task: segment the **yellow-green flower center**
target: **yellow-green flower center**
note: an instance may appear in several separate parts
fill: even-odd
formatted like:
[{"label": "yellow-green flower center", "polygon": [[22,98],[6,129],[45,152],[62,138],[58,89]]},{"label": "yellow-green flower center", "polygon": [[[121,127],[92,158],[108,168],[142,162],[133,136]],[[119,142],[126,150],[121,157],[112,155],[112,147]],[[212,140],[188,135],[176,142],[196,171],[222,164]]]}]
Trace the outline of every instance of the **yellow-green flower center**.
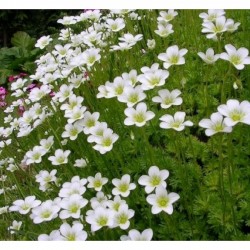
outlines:
[{"label": "yellow-green flower center", "polygon": [[146,118],[144,112],[140,112],[134,115],[134,120],[139,123],[140,123],[144,122]]},{"label": "yellow-green flower center", "polygon": [[123,213],[119,215],[118,219],[118,223],[120,224],[124,224],[128,221],[128,217],[127,214]]},{"label": "yellow-green flower center", "polygon": [[165,196],[161,196],[157,198],[157,204],[158,206],[164,208],[162,207],[167,207],[167,206],[169,202],[169,198]]},{"label": "yellow-green flower center", "polygon": [[108,221],[108,218],[104,216],[100,216],[97,221],[97,223],[101,226],[106,226]]},{"label": "yellow-green flower center", "polygon": [[127,183],[121,183],[118,188],[120,190],[118,191],[125,192],[128,190],[129,186]]},{"label": "yellow-green flower center", "polygon": [[152,186],[158,186],[160,183],[161,182],[161,178],[159,176],[155,175],[154,174],[151,178],[150,182]]}]

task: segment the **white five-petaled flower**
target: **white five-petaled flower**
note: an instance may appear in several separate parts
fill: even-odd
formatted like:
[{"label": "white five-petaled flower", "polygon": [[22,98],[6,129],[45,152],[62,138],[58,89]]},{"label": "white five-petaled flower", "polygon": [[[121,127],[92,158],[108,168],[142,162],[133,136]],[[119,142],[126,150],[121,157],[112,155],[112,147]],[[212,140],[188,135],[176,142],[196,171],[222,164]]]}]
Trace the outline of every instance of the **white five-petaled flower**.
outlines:
[{"label": "white five-petaled flower", "polygon": [[99,208],[98,206],[95,210],[91,210],[87,211],[86,221],[91,225],[91,231],[94,232],[106,226],[111,227],[113,226],[113,221],[114,211],[110,210],[112,209],[107,209],[100,206]]},{"label": "white five-petaled flower", "polygon": [[70,150],[63,151],[62,149],[57,149],[54,156],[51,156],[47,159],[50,160],[52,163],[52,165],[59,165],[68,163],[68,157],[71,152],[70,151]]},{"label": "white five-petaled flower", "polygon": [[79,125],[76,123],[74,124],[66,124],[65,129],[65,131],[61,134],[62,138],[68,138],[69,136],[70,140],[76,140],[78,136],[79,133],[83,131],[83,128]]},{"label": "white five-petaled flower", "polygon": [[102,154],[106,154],[105,153],[112,150],[113,146],[114,143],[118,140],[119,136],[110,129],[108,129],[103,132],[102,136],[96,136],[94,140],[96,143],[96,144],[93,148],[98,151]]},{"label": "white five-petaled flower", "polygon": [[113,227],[118,227],[118,225],[121,229],[125,230],[130,226],[130,222],[129,219],[131,219],[134,215],[135,214],[134,210],[130,209],[129,209],[127,204],[123,204],[125,205],[121,205],[119,209],[116,213],[114,213],[113,223]]},{"label": "white five-petaled flower", "polygon": [[210,119],[203,119],[199,122],[199,126],[205,128],[206,128],[205,133],[207,136],[211,136],[219,132],[224,132],[228,133],[232,132],[232,127],[226,125],[222,115],[218,112],[216,112],[211,115]]},{"label": "white five-petaled flower", "polygon": [[41,201],[40,200],[36,200],[36,197],[34,196],[29,196],[22,200],[17,200],[13,202],[13,207],[12,205],[9,209],[9,211],[16,211],[20,213],[21,214],[25,214],[29,213],[31,209],[36,207],[40,205],[41,203]]},{"label": "white five-petaled flower", "polygon": [[55,176],[57,172],[56,168],[55,170],[54,168],[51,172],[45,171],[47,170],[42,170],[35,176],[36,178],[36,182],[40,183],[40,187],[41,187],[40,189],[48,188],[47,187],[51,182],[55,182],[57,181],[57,177]]},{"label": "white five-petaled flower", "polygon": [[209,8],[208,13],[206,13],[204,12],[199,14],[199,17],[203,19],[204,22],[212,22],[214,21],[219,17],[223,16],[225,13],[225,11],[221,9],[210,9]]},{"label": "white five-petaled flower", "polygon": [[66,219],[70,217],[77,219],[80,218],[80,212],[81,208],[85,207],[88,202],[86,199],[82,198],[82,196],[78,194],[72,194],[71,196],[63,199],[62,200],[60,203],[60,205],[63,210],[60,212],[59,217],[62,219]]},{"label": "white five-petaled flower", "polygon": [[45,221],[50,221],[56,218],[60,209],[60,207],[51,200],[44,201],[41,205],[36,207],[32,209],[32,213],[30,216],[31,219],[33,219],[33,223],[36,224],[38,224]]},{"label": "white five-petaled flower", "polygon": [[167,23],[168,22],[169,22],[174,19],[174,17],[178,15],[178,14],[174,9],[170,9],[167,11],[160,11],[160,16],[157,18],[158,22],[162,23],[163,22]]},{"label": "white five-petaled flower", "polygon": [[198,52],[199,57],[206,63],[209,64],[213,64],[220,58],[220,54],[214,54],[214,50],[212,48],[208,48],[210,49],[207,49],[206,54],[202,52]]},{"label": "white five-petaled flower", "polygon": [[157,187],[161,186],[165,188],[167,187],[166,181],[164,181],[168,178],[169,174],[169,171],[167,170],[158,170],[160,169],[156,166],[151,166],[148,171],[148,175],[144,175],[139,178],[138,183],[141,185],[145,186],[145,189],[146,193],[150,193]]},{"label": "white five-petaled flower", "polygon": [[50,42],[51,40],[52,42],[52,38],[49,37],[51,36],[45,36],[41,37],[39,40],[38,38],[36,45],[35,43],[35,47],[37,47],[41,49],[45,48]]},{"label": "white five-petaled flower", "polygon": [[26,163],[28,165],[34,163],[40,163],[42,160],[42,156],[46,154],[46,150],[44,149],[42,148],[44,147],[39,146],[35,146],[32,150],[27,152],[26,155],[27,158]]},{"label": "white five-petaled flower", "polygon": [[96,177],[89,176],[87,179],[89,183],[87,186],[89,188],[93,188],[97,191],[101,191],[103,185],[105,185],[108,181],[109,180],[105,177],[102,177],[101,173],[98,173],[94,176]]},{"label": "white five-petaled flower", "polygon": [[213,22],[203,22],[202,27],[203,25],[202,33],[207,33],[206,37],[209,39],[217,39],[217,34],[223,33],[223,32],[227,31],[228,20],[223,16],[219,16],[221,17],[216,18],[215,23]]},{"label": "white five-petaled flower", "polygon": [[167,48],[166,53],[160,53],[158,56],[159,59],[163,61],[164,61],[164,65],[163,63],[164,68],[168,69],[170,66],[175,65],[180,65],[185,64],[185,60],[184,55],[189,51],[186,49],[179,49],[177,45],[175,45]]},{"label": "white five-petaled flower", "polygon": [[123,197],[128,197],[130,193],[130,191],[135,189],[136,187],[137,186],[133,183],[130,183],[130,175],[126,174],[124,175],[123,175],[121,179],[116,179],[118,178],[113,179],[112,182],[115,187],[114,189],[113,187],[112,194],[115,195],[121,195]]},{"label": "white five-petaled flower", "polygon": [[124,124],[128,126],[135,125],[139,127],[141,127],[145,125],[147,121],[148,121],[154,118],[155,114],[151,111],[147,111],[147,107],[145,103],[140,103],[135,107],[137,108],[126,108],[124,112],[127,117],[124,121]]},{"label": "white five-petaled flower", "polygon": [[164,115],[159,119],[163,122],[160,123],[160,127],[164,129],[173,129],[177,131],[181,131],[184,130],[185,126],[193,126],[193,123],[190,121],[184,121],[185,119],[186,113],[184,112],[176,112],[173,116],[166,114],[168,115]]},{"label": "white five-petaled flower", "polygon": [[46,139],[42,139],[40,142],[41,147],[48,152],[54,143],[54,136],[50,136]]},{"label": "white five-petaled flower", "polygon": [[153,236],[153,230],[149,228],[150,229],[146,229],[141,233],[137,230],[133,229],[129,231],[128,236],[124,235],[119,238],[123,241],[151,241]]},{"label": "white five-petaled flower", "polygon": [[123,94],[119,96],[118,95],[118,99],[121,103],[122,102],[126,103],[128,107],[132,107],[133,106],[139,102],[146,98],[146,94],[143,91],[142,87],[138,85],[138,86],[135,87],[129,86],[125,88]]},{"label": "white five-petaled flower", "polygon": [[[138,77],[138,79],[142,84],[141,86],[143,90],[149,90],[154,88],[158,86],[162,86],[166,83],[165,82],[169,75],[169,72],[166,70],[159,69],[151,70],[153,67],[157,67],[156,63],[155,65],[154,63],[151,68],[143,74]],[[148,67],[144,67],[141,69],[145,69]]]},{"label": "white five-petaled flower", "polygon": [[60,228],[60,232],[63,238],[62,240],[71,241],[84,241],[87,239],[87,235],[86,231],[83,230],[83,224],[81,224],[81,223],[77,221],[72,223],[74,224],[71,226],[67,223],[66,222],[61,225]]},{"label": "white five-petaled flower", "polygon": [[169,214],[172,214],[173,212],[173,206],[172,204],[177,201],[180,197],[178,194],[174,193],[170,193],[168,194],[167,190],[161,186],[159,187],[157,187],[156,190],[155,194],[151,194],[147,196],[147,202],[152,205],[152,207],[151,211],[153,214],[157,214],[163,211]]},{"label": "white five-petaled flower", "polygon": [[163,89],[158,91],[159,96],[156,96],[152,98],[152,101],[158,103],[160,103],[162,108],[166,109],[172,106],[173,105],[181,105],[183,101],[181,97],[178,96],[181,94],[181,91],[177,89],[174,89],[174,90],[170,92],[170,91],[166,89]]},{"label": "white five-petaled flower", "polygon": [[164,38],[168,36],[174,32],[172,28],[174,26],[171,24],[158,24],[158,28],[159,29],[155,30],[155,33],[161,37],[165,37]]},{"label": "white five-petaled flower", "polygon": [[118,18],[114,20],[112,19],[107,19],[106,22],[106,27],[112,31],[115,32],[117,32],[121,30],[125,27],[125,24],[124,19],[120,18]]},{"label": "white five-petaled flower", "polygon": [[249,53],[248,49],[242,47],[237,50],[233,45],[229,44],[228,44],[224,46],[226,47],[225,48],[227,52],[228,53],[223,52],[220,56],[221,59],[231,62],[235,67],[236,69],[240,70],[244,69],[245,65],[250,64],[250,60]]},{"label": "white five-petaled flower", "polygon": [[250,125],[250,102],[248,101],[242,101],[241,104],[238,100],[232,99],[231,99],[227,101],[227,104],[223,104],[218,107],[218,111],[223,115],[225,116],[224,123],[225,121],[226,126],[228,126],[230,127],[235,125],[240,122],[243,123]]},{"label": "white five-petaled flower", "polygon": [[21,227],[22,223],[22,221],[18,221],[14,220],[12,223],[13,224],[9,227],[8,228],[9,232],[10,230],[10,234],[15,234],[17,230],[18,231],[19,231]]}]

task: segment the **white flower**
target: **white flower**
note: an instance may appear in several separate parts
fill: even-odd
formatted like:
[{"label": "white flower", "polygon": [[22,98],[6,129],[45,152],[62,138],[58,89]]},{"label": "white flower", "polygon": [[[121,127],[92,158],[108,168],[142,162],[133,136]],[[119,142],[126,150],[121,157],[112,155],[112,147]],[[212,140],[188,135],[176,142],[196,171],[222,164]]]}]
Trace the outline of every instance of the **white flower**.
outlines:
[{"label": "white flower", "polygon": [[89,111],[87,111],[84,113],[84,117],[83,119],[76,122],[76,124],[78,124],[83,127],[83,132],[86,134],[90,134],[90,132],[91,128],[95,126],[99,118],[100,114],[99,112],[95,112],[91,114]]},{"label": "white flower", "polygon": [[164,115],[159,119],[163,122],[160,123],[160,127],[164,129],[173,129],[177,131],[181,131],[184,130],[185,126],[193,126],[193,123],[190,121],[186,121],[184,122],[186,114],[185,112],[176,112],[173,116],[166,114],[168,115]]},{"label": "white flower", "polygon": [[40,163],[42,160],[42,156],[46,154],[46,150],[43,147],[39,146],[35,146],[32,150],[27,152],[26,155],[27,158],[26,163],[28,165],[34,163]]},{"label": "white flower", "polygon": [[88,161],[82,158],[80,159],[76,159],[75,162],[74,166],[80,168],[85,168],[87,166],[88,162]]},{"label": "white flower", "polygon": [[94,48],[90,48],[90,49],[85,50],[82,55],[84,63],[89,67],[93,66],[95,62],[99,61],[101,58],[100,51],[99,47],[98,49]]},{"label": "white flower", "polygon": [[138,103],[135,109],[131,107],[132,108],[126,108],[124,112],[127,117],[124,121],[124,124],[128,126],[135,125],[139,127],[141,127],[145,125],[147,121],[153,119],[155,115],[152,111],[147,111],[147,107],[145,103]]},{"label": "white flower", "polygon": [[120,37],[119,40],[126,43],[131,45],[135,45],[138,41],[142,40],[143,36],[142,34],[138,34],[135,36],[131,35],[133,34],[128,33],[126,34],[124,34],[123,37]]},{"label": "white flower", "polygon": [[106,89],[108,93],[108,98],[117,97],[123,94],[125,87],[129,85],[129,82],[127,82],[121,77],[116,77],[113,83],[107,82],[105,84]]},{"label": "white flower", "polygon": [[220,54],[216,54],[215,56],[214,51],[212,48],[209,48],[206,52],[206,54],[202,53],[204,52],[199,52],[198,54],[201,59],[206,63],[209,64],[213,64],[220,58]]},{"label": "white flower", "polygon": [[45,221],[50,221],[56,218],[60,209],[61,208],[57,205],[51,200],[48,200],[44,202],[39,206],[32,209],[32,213],[30,216],[31,219],[33,219],[33,223],[36,224],[38,224]]},{"label": "white flower", "polygon": [[119,226],[122,230],[126,230],[130,226],[130,222],[129,219],[131,219],[134,215],[135,214],[134,210],[130,209],[129,209],[127,204],[125,204],[120,206],[118,211],[114,214],[114,218],[113,220],[114,222],[113,227],[117,227]]},{"label": "white flower", "polygon": [[145,186],[145,189],[146,193],[150,193],[157,187],[161,186],[165,188],[167,187],[166,181],[164,181],[168,178],[169,174],[169,171],[167,170],[158,170],[160,169],[156,166],[151,166],[148,171],[148,175],[144,175],[139,178],[138,183],[141,185]]},{"label": "white flower", "polygon": [[96,193],[96,197],[91,198],[91,201],[90,199],[92,209],[96,209],[96,208],[101,206],[102,207],[106,208],[108,203],[108,197],[104,195],[104,193],[100,191]]},{"label": "white flower", "polygon": [[156,96],[152,98],[152,101],[158,103],[160,103],[162,108],[166,109],[172,106],[173,105],[181,105],[183,101],[181,97],[177,97],[181,94],[181,91],[177,89],[174,90],[170,92],[170,91],[166,89],[163,89],[158,91],[159,96]]},{"label": "white flower", "polygon": [[119,209],[121,206],[126,204],[126,201],[121,199],[122,198],[118,195],[116,196],[115,196],[113,200],[109,200],[107,204],[108,207],[113,210],[117,212],[119,211]]},{"label": "white flower", "polygon": [[22,223],[22,221],[18,221],[14,220],[12,223],[12,224],[9,228],[8,226],[8,230],[9,230],[11,234],[15,234],[17,230],[18,231],[19,231],[21,227]]},{"label": "white flower", "polygon": [[59,44],[57,45],[55,45],[55,51],[53,51],[53,54],[58,55],[62,58],[68,55],[68,54],[73,52],[74,51],[70,50],[71,45],[69,44],[67,44],[63,46]]},{"label": "white flower", "polygon": [[17,81],[11,83],[11,89],[12,91],[22,88],[27,81],[27,79],[23,79],[19,78],[18,80],[17,78]]},{"label": "white flower", "polygon": [[158,24],[158,30],[155,30],[154,32],[161,37],[165,37],[164,38],[168,36],[173,33],[174,33],[173,28],[172,30],[173,26],[172,24],[161,25],[163,24]]},{"label": "white flower", "polygon": [[84,99],[83,97],[74,95],[75,94],[73,94],[69,96],[68,103],[65,103],[61,105],[60,109],[62,110],[66,110],[66,112],[72,111],[75,107],[79,107],[83,106],[81,105]]},{"label": "white flower", "polygon": [[87,211],[86,221],[91,225],[91,231],[94,232],[100,229],[105,226],[112,227],[113,225],[113,219],[114,213],[112,210],[101,207],[97,207],[95,210],[91,210]]},{"label": "white flower", "polygon": [[228,32],[232,33],[237,30],[240,25],[240,23],[238,22],[236,23],[235,24],[233,19],[229,19],[228,18],[226,27]]},{"label": "white flower", "polygon": [[108,181],[108,179],[104,177],[102,177],[101,173],[98,173],[94,176],[96,177],[89,176],[87,179],[89,183],[87,186],[89,188],[93,188],[97,191],[101,191],[103,185],[105,185]]},{"label": "white flower", "polygon": [[13,202],[13,206],[12,206],[8,209],[11,211],[16,211],[20,213],[21,214],[25,214],[29,213],[31,209],[36,207],[40,205],[41,203],[41,201],[40,200],[36,200],[36,197],[34,196],[29,196],[22,200],[17,200]]},{"label": "white flower", "polygon": [[0,215],[6,213],[8,213],[9,206],[3,206],[5,207],[0,207]]},{"label": "white flower", "polygon": [[160,11],[160,16],[157,18],[158,22],[167,22],[165,23],[169,22],[174,19],[174,17],[178,15],[179,14],[175,11],[173,10],[175,9],[170,9],[167,11]]},{"label": "white flower", "polygon": [[41,37],[39,40],[38,38],[36,45],[35,43],[35,47],[37,47],[41,49],[45,48],[50,42],[51,40],[52,42],[52,38],[49,37],[51,36],[45,36]]},{"label": "white flower", "polygon": [[118,100],[121,102],[122,102],[126,103],[128,107],[132,107],[133,106],[137,103],[141,101],[146,98],[146,94],[144,93],[142,88],[141,86],[137,86],[133,88],[132,86],[130,87],[126,87],[122,95],[118,96]]},{"label": "white flower", "polygon": [[72,85],[68,85],[64,84],[62,85],[61,86],[59,92],[56,93],[55,98],[58,98],[59,100],[59,102],[63,102],[67,99],[72,95],[73,95],[73,87]]},{"label": "white flower", "polygon": [[78,120],[82,119],[84,116],[84,114],[87,108],[84,106],[80,106],[82,107],[74,107],[72,111],[70,111],[66,112],[64,116],[67,118],[68,118],[68,123],[73,123]]},{"label": "white flower", "polygon": [[248,101],[242,101],[240,104],[239,101],[234,99],[231,99],[227,101],[227,104],[223,104],[218,107],[218,111],[227,118],[224,119],[225,125],[230,127],[235,125],[240,122],[243,123],[250,125],[250,102]]},{"label": "white flower", "polygon": [[98,151],[102,154],[106,154],[105,153],[112,150],[114,142],[115,143],[118,139],[120,137],[111,130],[112,129],[108,129],[104,131],[102,136],[98,136],[95,138],[95,142],[97,143],[93,148]]},{"label": "white flower", "polygon": [[137,72],[136,70],[132,70],[128,73],[122,73],[122,78],[132,86],[136,86],[135,85],[138,81],[138,77]]},{"label": "white flower", "polygon": [[65,25],[69,25],[77,23],[76,22],[75,17],[73,16],[64,16],[63,18],[58,20],[57,22],[62,24]]},{"label": "white flower", "polygon": [[216,18],[215,23],[211,22],[203,22],[202,27],[203,25],[202,33],[207,33],[206,37],[209,39],[217,39],[217,34],[223,33],[223,32],[227,31],[228,20],[223,16]]},{"label": "white flower", "polygon": [[221,53],[220,58],[224,60],[226,60],[230,62],[234,65],[236,69],[240,70],[244,69],[245,65],[250,64],[250,60],[249,53],[248,49],[242,47],[237,50],[233,45],[229,44],[228,43],[225,47],[227,53]]},{"label": "white flower", "polygon": [[[139,81],[143,84],[141,86],[143,90],[149,90],[154,88],[157,86],[162,86],[165,84],[165,80],[168,78],[169,74],[170,73],[166,70],[156,69],[158,70],[150,70],[150,69],[138,77]],[[154,66],[153,64],[152,67]]]},{"label": "white flower", "polygon": [[157,187],[156,190],[155,194],[151,194],[147,196],[147,202],[152,205],[152,207],[151,211],[153,214],[157,214],[163,211],[169,214],[172,214],[173,212],[173,205],[171,205],[181,197],[178,194],[174,193],[168,193],[166,189],[162,187]]},{"label": "white flower", "polygon": [[79,133],[83,131],[83,128],[79,125],[75,123],[76,124],[66,124],[65,129],[66,130],[62,133],[61,137],[64,138],[68,138],[69,136],[70,140],[76,140],[78,136]]},{"label": "white flower", "polygon": [[123,197],[128,197],[130,193],[130,191],[135,189],[136,187],[137,186],[133,183],[130,183],[130,175],[127,174],[123,175],[121,179],[118,179],[116,178],[112,180],[112,184],[116,187],[112,189],[112,194],[115,195],[121,195]]},{"label": "white flower", "polygon": [[117,32],[121,30],[125,27],[125,24],[124,19],[120,18],[118,18],[114,20],[112,19],[107,19],[106,22],[106,27],[112,31],[115,32]]},{"label": "white flower", "polygon": [[71,152],[70,151],[70,150],[63,151],[62,149],[57,149],[54,156],[51,156],[47,159],[50,160],[52,163],[52,165],[59,165],[68,163],[68,157]]},{"label": "white flower", "polygon": [[181,49],[180,51],[177,45],[173,45],[175,46],[168,47],[166,51],[166,53],[162,53],[158,55],[158,58],[163,61],[164,61],[164,65],[163,63],[164,68],[168,69],[171,65],[180,65],[185,64],[185,60],[183,56],[189,51],[186,49]]},{"label": "white flower", "polygon": [[53,230],[49,235],[45,234],[43,234],[39,235],[38,240],[39,241],[60,241],[64,239],[61,235],[59,230]]},{"label": "white flower", "polygon": [[63,223],[60,228],[60,232],[63,237],[63,240],[72,241],[84,241],[87,239],[87,235],[86,231],[83,230],[83,225],[79,222],[73,222],[72,228],[68,223]]},{"label": "white flower", "polygon": [[204,13],[204,12],[199,14],[199,17],[203,19],[204,22],[208,22],[206,21],[212,22],[214,21],[219,17],[223,16],[225,13],[225,11],[221,9],[210,9],[209,8],[208,13]]},{"label": "white flower", "polygon": [[106,122],[96,122],[96,125],[95,126],[90,128],[90,134],[92,134],[88,136],[87,141],[90,143],[99,141],[100,137],[101,139],[103,135],[106,130],[108,129],[107,124]]},{"label": "white flower", "polygon": [[32,89],[29,95],[29,99],[33,102],[37,102],[38,101],[51,92],[51,90],[49,86],[47,85],[43,85],[39,88],[35,87],[37,88]]},{"label": "white flower", "polygon": [[58,170],[54,169],[50,172],[49,172],[45,170],[41,170],[35,177],[36,178],[36,182],[40,183],[41,186],[47,186],[49,183],[54,182],[56,183],[57,179],[58,178],[54,175],[56,175],[57,171]]},{"label": "white flower", "polygon": [[147,47],[151,50],[153,50],[155,47],[156,43],[154,39],[150,39],[152,40],[148,39],[147,42]]},{"label": "white flower", "polygon": [[134,229],[130,230],[128,236],[125,235],[121,236],[121,240],[124,241],[124,240],[129,241],[151,241],[153,236],[153,230],[149,228],[150,229],[146,229],[141,233],[137,230]]},{"label": "white flower", "polygon": [[114,45],[110,47],[110,51],[116,51],[121,50],[119,51],[129,50],[133,47],[131,46],[133,45],[126,43],[122,42],[124,43],[118,43],[118,45]]},{"label": "white flower", "polygon": [[62,219],[66,219],[70,217],[77,219],[80,218],[80,212],[81,208],[85,207],[88,202],[88,201],[78,194],[72,194],[70,197],[62,199],[62,200],[60,203],[60,205],[63,210],[60,212],[59,217]]},{"label": "white flower", "polygon": [[218,112],[216,112],[211,115],[210,119],[203,119],[199,122],[199,126],[205,128],[206,128],[205,133],[207,136],[211,136],[219,132],[224,132],[228,133],[232,132],[232,127],[226,126],[224,119],[223,121],[223,116]]},{"label": "white flower", "polygon": [[46,139],[42,139],[40,142],[41,147],[48,152],[54,143],[54,136],[51,136]]},{"label": "white flower", "polygon": [[59,193],[59,197],[63,197],[64,198],[69,197],[74,194],[78,194],[81,195],[85,193],[86,189],[86,187],[84,186],[86,183],[87,182],[85,178],[84,180],[85,180],[84,184],[79,182],[65,183],[64,183],[62,188],[60,189]]}]

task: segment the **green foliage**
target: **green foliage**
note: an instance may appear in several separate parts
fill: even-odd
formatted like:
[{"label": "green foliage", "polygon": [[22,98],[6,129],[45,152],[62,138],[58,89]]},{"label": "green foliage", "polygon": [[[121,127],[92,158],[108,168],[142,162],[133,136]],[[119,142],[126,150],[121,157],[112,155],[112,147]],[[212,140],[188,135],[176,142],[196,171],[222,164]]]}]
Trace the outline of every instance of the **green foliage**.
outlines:
[{"label": "green foliage", "polygon": [[35,66],[34,60],[40,53],[39,49],[34,47],[36,40],[30,37],[27,33],[23,32],[18,32],[14,34],[11,40],[13,47],[9,48],[1,48],[0,51],[0,72],[1,70],[0,84],[6,83],[7,77],[13,74],[18,73],[24,71],[28,73],[33,73]]}]

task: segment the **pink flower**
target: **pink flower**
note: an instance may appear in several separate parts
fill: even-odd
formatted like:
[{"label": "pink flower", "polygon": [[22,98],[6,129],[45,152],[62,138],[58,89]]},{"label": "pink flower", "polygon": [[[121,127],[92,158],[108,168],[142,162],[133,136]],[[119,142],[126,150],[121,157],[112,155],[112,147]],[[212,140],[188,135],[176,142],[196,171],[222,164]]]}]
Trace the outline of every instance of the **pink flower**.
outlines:
[{"label": "pink flower", "polygon": [[18,112],[20,116],[23,116],[24,110],[25,112],[25,107],[20,105],[18,108]]},{"label": "pink flower", "polygon": [[0,101],[0,107],[4,107],[8,104],[6,102],[2,101]]},{"label": "pink flower", "polygon": [[[7,91],[4,87],[0,87],[0,96],[4,96],[4,98],[7,94]],[[2,98],[2,100],[3,100],[3,99]]]}]

